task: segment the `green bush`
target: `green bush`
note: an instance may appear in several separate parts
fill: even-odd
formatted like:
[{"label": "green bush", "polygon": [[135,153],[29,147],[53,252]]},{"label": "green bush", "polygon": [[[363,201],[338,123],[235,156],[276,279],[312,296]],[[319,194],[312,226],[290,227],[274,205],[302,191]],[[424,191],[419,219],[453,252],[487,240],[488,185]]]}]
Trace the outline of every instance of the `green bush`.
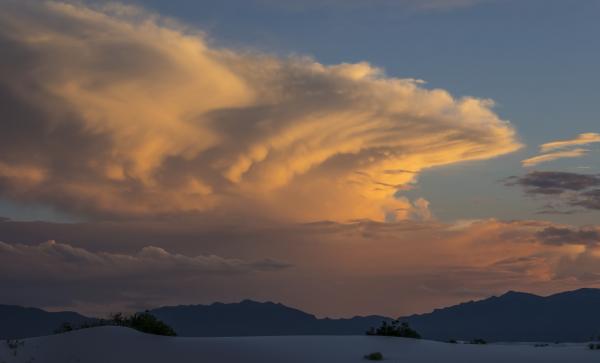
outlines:
[{"label": "green bush", "polygon": [[420,334],[411,328],[407,322],[401,322],[401,324],[398,320],[394,320],[389,323],[387,321],[383,321],[381,326],[377,329],[373,328],[366,332],[367,335],[388,336],[401,337],[419,339],[421,338]]},{"label": "green bush", "polygon": [[382,353],[378,352],[374,352],[364,356],[365,359],[375,361],[379,361],[383,360],[383,356]]}]

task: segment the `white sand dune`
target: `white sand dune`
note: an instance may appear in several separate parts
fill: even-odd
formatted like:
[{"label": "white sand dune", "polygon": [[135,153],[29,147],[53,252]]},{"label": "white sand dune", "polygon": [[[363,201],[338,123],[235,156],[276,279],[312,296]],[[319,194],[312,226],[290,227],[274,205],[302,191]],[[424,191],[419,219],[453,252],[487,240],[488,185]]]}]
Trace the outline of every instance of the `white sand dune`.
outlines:
[{"label": "white sand dune", "polygon": [[143,362],[148,363],[200,363],[205,362],[226,363],[305,362],[316,363],[353,362],[368,362],[363,358],[365,354],[378,351],[383,353],[385,361],[403,363],[471,363],[497,363],[501,362],[520,363],[551,363],[600,362],[600,351],[588,350],[586,344],[551,345],[547,347],[535,347],[531,344],[499,344],[477,345],[450,344],[423,340],[383,337],[355,336],[303,336],[269,337],[203,338],[176,338],[147,335],[126,328],[110,327],[100,327],[57,335],[27,339],[16,350],[9,348],[7,342],[0,342],[0,363],[121,363]]}]

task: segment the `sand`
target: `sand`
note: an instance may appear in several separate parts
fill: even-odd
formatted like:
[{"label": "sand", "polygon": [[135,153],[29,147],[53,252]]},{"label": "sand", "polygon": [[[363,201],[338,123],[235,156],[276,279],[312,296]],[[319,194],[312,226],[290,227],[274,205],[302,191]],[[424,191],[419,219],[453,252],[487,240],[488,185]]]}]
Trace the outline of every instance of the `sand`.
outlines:
[{"label": "sand", "polygon": [[22,340],[16,349],[11,349],[5,341],[0,342],[0,363],[26,362],[31,363],[132,363],[136,362],[153,363],[200,363],[204,362],[227,363],[304,362],[308,363],[367,362],[362,356],[372,352],[381,352],[387,362],[408,363],[470,363],[495,363],[499,362],[516,363],[551,363],[600,362],[600,351],[589,350],[586,344],[552,344],[546,347],[536,347],[532,344],[491,344],[483,345],[453,344],[430,341],[388,337],[356,336],[296,336],[272,337],[193,338],[163,337],[144,334],[129,329],[116,327],[100,327],[55,335]]}]

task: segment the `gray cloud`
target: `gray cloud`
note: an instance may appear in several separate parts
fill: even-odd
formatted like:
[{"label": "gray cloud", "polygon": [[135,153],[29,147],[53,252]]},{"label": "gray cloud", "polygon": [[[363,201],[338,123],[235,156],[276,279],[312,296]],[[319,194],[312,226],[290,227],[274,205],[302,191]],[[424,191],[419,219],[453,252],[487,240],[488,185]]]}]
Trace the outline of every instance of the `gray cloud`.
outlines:
[{"label": "gray cloud", "polygon": [[492,2],[497,0],[370,0],[305,0],[301,2],[286,0],[257,0],[258,3],[284,8],[293,11],[300,11],[308,9],[321,8],[332,8],[338,10],[359,10],[366,7],[372,8],[375,7],[386,8],[390,10],[408,10],[435,11],[474,6],[479,4]]},{"label": "gray cloud", "polygon": [[553,227],[548,227],[543,230],[536,233],[537,238],[544,243],[555,245],[571,244],[588,245],[596,245],[600,244],[600,233],[597,229],[585,228],[578,229],[557,227],[551,226]]},{"label": "gray cloud", "polygon": [[596,175],[571,173],[569,172],[559,172],[549,171],[545,172],[539,171],[535,171],[529,173],[522,177],[512,177],[507,180],[507,185],[519,185],[525,187],[528,194],[559,194],[568,191],[579,191],[596,186],[600,186],[600,176]]},{"label": "gray cloud", "polygon": [[162,276],[169,276],[173,279],[201,277],[206,274],[235,274],[262,271],[276,271],[290,267],[289,264],[269,259],[252,262],[235,259],[228,259],[214,255],[188,256],[180,254],[172,254],[162,248],[151,246],[145,247],[133,254],[125,254],[101,252],[94,252],[67,244],[53,241],[49,241],[36,245],[11,244],[0,241],[0,279],[17,279],[32,281],[71,281],[75,280],[94,281],[94,279],[156,279]]},{"label": "gray cloud", "polygon": [[[235,296],[231,291],[242,292],[242,296],[252,296],[251,289],[261,290],[254,282],[262,280],[258,275],[277,275],[291,269],[291,264],[270,258],[225,258],[214,254],[172,253],[161,247],[147,246],[136,249],[106,252],[83,247],[70,244],[49,241],[42,243],[32,243],[28,244],[0,242],[0,302],[61,309],[75,309],[91,315],[103,316],[109,312],[154,307],[165,304],[208,302],[215,300],[228,300],[227,296]],[[229,250],[230,254],[240,255],[235,251]],[[28,221],[18,227],[29,225]]]},{"label": "gray cloud", "polygon": [[572,205],[577,206],[583,207],[587,209],[600,210],[600,189],[595,189],[583,192],[577,195],[571,203]]},{"label": "gray cloud", "polygon": [[[572,207],[577,207],[589,210],[600,210],[600,176],[593,174],[581,174],[577,173],[549,171],[545,172],[535,171],[527,174],[521,177],[511,177],[506,180],[506,185],[511,186],[519,186],[523,187],[526,194],[532,196],[541,196],[553,202],[547,205],[540,213],[557,214],[571,214],[576,212]],[[565,207],[572,209],[563,210]]]}]

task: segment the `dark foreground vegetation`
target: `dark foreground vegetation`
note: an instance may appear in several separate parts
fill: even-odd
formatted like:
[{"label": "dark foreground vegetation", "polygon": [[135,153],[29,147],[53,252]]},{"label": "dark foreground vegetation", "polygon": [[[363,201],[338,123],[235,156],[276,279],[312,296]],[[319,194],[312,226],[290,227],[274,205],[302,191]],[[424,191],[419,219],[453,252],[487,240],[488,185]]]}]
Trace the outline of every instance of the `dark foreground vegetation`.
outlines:
[{"label": "dark foreground vegetation", "polygon": [[378,352],[374,352],[364,356],[365,359],[375,361],[379,361],[383,360],[383,356],[382,353]]},{"label": "dark foreground vegetation", "polygon": [[144,333],[166,336],[177,336],[176,332],[169,326],[148,312],[143,312],[127,316],[121,313],[117,313],[110,316],[109,319],[99,319],[92,321],[83,323],[75,326],[67,322],[62,324],[54,333],[62,333],[75,330],[103,326],[118,326],[131,328]]},{"label": "dark foreground vegetation", "polygon": [[372,328],[365,333],[368,335],[386,336],[403,337],[408,338],[421,339],[421,336],[418,332],[411,328],[407,322],[401,322],[398,320],[393,320],[389,323],[384,320],[379,328]]}]

